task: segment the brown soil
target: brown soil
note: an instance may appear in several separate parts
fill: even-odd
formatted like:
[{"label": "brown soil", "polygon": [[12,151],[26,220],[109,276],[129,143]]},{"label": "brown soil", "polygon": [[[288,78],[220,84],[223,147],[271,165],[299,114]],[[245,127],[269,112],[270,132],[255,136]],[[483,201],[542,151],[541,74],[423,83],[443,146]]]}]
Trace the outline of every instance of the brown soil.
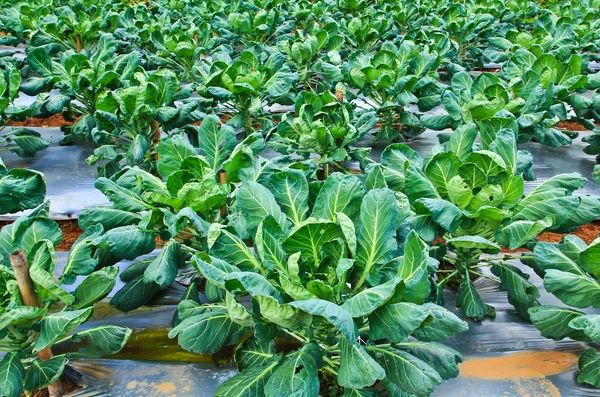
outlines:
[{"label": "brown soil", "polygon": [[498,380],[536,378],[544,378],[548,376],[560,374],[565,372],[576,365],[578,361],[578,356],[570,352],[550,351],[524,351],[511,354],[488,358],[467,358],[464,363],[459,364],[460,372],[460,376],[490,380]]},{"label": "brown soil", "polygon": [[[78,220],[62,220],[56,221],[59,225],[62,231],[62,239],[59,245],[54,249],[57,251],[69,251],[74,242],[84,233],[79,227],[77,221]],[[12,223],[12,221],[0,221],[0,231],[2,227]]]},{"label": "brown soil", "polygon": [[63,118],[61,114],[56,114],[47,118],[39,118],[31,117],[24,121],[13,121],[7,124],[11,126],[34,127],[60,127],[64,125],[72,125],[78,120],[72,121],[68,121]]},{"label": "brown soil", "polygon": [[[61,378],[62,385],[63,387],[64,395],[67,395],[79,389],[79,386],[75,383],[68,377],[63,375]],[[44,389],[38,390],[32,393],[30,397],[49,397],[48,389]]]},{"label": "brown soil", "polygon": [[[599,237],[600,231],[600,221],[596,221],[580,226],[575,232],[569,233],[582,239],[588,245],[597,238]],[[553,243],[559,243],[566,234],[563,234],[551,232],[546,232],[538,235],[538,241],[548,242]],[[524,248],[519,248],[515,250],[510,250],[506,248],[502,248],[502,252],[510,253],[519,252],[527,252],[528,250]]]},{"label": "brown soil", "polygon": [[583,126],[576,121],[572,120],[565,120],[567,121],[562,121],[557,124],[556,126],[561,129],[569,130],[570,131],[588,131],[588,129]]}]

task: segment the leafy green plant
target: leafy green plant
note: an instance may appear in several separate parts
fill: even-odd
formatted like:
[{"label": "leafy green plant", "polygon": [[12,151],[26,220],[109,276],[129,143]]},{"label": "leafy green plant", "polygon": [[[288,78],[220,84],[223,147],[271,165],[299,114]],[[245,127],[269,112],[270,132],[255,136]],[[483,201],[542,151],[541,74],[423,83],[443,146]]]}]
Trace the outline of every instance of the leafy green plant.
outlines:
[{"label": "leafy green plant", "polygon": [[46,185],[42,174],[36,171],[20,168],[16,168],[8,170],[0,158],[0,214],[4,214],[13,213],[38,207],[44,200],[46,192]]},{"label": "leafy green plant", "polygon": [[578,174],[560,174],[544,182],[524,196],[523,174],[527,174],[531,163],[526,153],[516,151],[515,131],[507,128],[486,131],[482,150],[476,150],[473,145],[478,134],[477,126],[470,124],[457,129],[443,147],[436,148],[424,159],[404,144],[389,145],[382,154],[381,165],[374,164],[366,169],[367,177],[378,181],[379,186],[388,186],[396,191],[404,193],[403,199],[411,205],[411,213],[406,220],[406,226],[415,229],[424,240],[431,243],[438,238],[434,253],[441,262],[437,287],[437,302],[443,303],[442,287],[460,285],[457,304],[466,315],[479,321],[488,315],[494,316],[494,309],[482,301],[472,282],[477,276],[490,277],[481,273],[481,268],[489,267],[500,283],[500,288],[508,292],[508,299],[525,318],[527,306],[533,304],[540,293],[520,270],[505,261],[511,255],[497,256],[502,246],[512,250],[535,240],[536,236],[547,230],[567,230],[596,219],[600,211],[600,200],[587,196],[577,197],[572,193],[588,182]]},{"label": "leafy green plant", "polygon": [[[20,217],[13,223],[3,227],[0,233],[0,351],[6,353],[0,362],[0,394],[9,397],[21,397],[23,390],[29,393],[47,386],[60,378],[69,359],[86,358],[96,358],[116,353],[122,349],[132,332],[126,327],[108,325],[76,330],[93,315],[93,305],[105,297],[114,287],[118,271],[116,267],[106,267],[95,271],[91,268],[88,275],[71,294],[60,287],[68,278],[67,274],[71,266],[82,268],[90,265],[88,256],[93,250],[80,241],[75,245],[79,248],[71,251],[67,268],[59,275],[58,282],[54,280],[55,268],[55,249],[62,237],[60,227],[48,217],[48,206],[46,202],[27,217]],[[34,306],[26,305],[9,259],[12,253],[23,250],[29,265],[28,272],[34,286],[39,302]],[[76,352],[54,355],[46,353],[44,357],[37,355],[42,351],[68,341],[75,343],[84,342],[84,347]],[[35,196],[42,195],[45,188],[42,177],[34,194],[21,200],[11,208],[16,210],[34,207]],[[4,189],[8,177],[15,176],[8,174],[0,178],[0,188]],[[33,178],[40,178],[33,171],[29,171]],[[30,180],[16,182],[30,184],[35,183]]]},{"label": "leafy green plant", "polygon": [[521,75],[507,83],[496,75],[489,73],[482,73],[474,79],[464,70],[453,75],[450,87],[442,93],[442,103],[447,114],[423,115],[420,120],[426,127],[438,130],[449,128],[455,129],[466,123],[478,123],[483,131],[486,127],[481,124],[510,124],[518,133],[518,142],[526,142],[533,139],[545,145],[555,147],[570,145],[573,135],[569,136],[567,132],[553,128],[557,123],[567,119],[567,106],[563,101],[554,102],[554,96],[557,89],[552,81],[544,85],[537,74],[532,70],[523,70]]},{"label": "leafy green plant", "polygon": [[408,139],[424,132],[418,117],[413,113],[405,109],[406,105],[418,103],[418,99],[414,92],[420,88],[432,82],[426,79],[427,75],[434,72],[440,60],[435,54],[421,53],[414,43],[409,41],[404,41],[397,46],[389,42],[384,43],[379,51],[373,57],[363,50],[358,50],[350,55],[347,62],[343,64],[342,71],[345,81],[350,87],[358,89],[358,93],[370,108],[375,111],[383,125],[377,134],[376,139],[387,141]]},{"label": "leafy green plant", "polygon": [[[588,246],[580,238],[570,235],[564,237],[560,244],[540,242],[534,248],[534,261],[527,261],[544,280],[544,287],[561,301],[570,307],[562,307],[550,305],[541,305],[530,308],[529,313],[532,322],[543,336],[555,340],[560,340],[567,338],[588,342],[600,342],[600,315],[589,312],[583,312],[572,308],[600,308],[600,239],[596,239]],[[590,348],[580,356],[578,381],[600,388],[600,356],[595,348]]]},{"label": "leafy green plant", "polygon": [[16,65],[12,62],[3,60],[0,70],[0,151],[10,150],[22,157],[27,157],[35,155],[35,153],[48,147],[51,143],[42,137],[38,132],[25,128],[14,128],[9,131],[5,132],[6,124],[12,121],[20,121],[28,117],[31,112],[30,107],[17,106],[13,103],[19,94],[19,90],[21,82],[21,75]]},{"label": "leafy green plant", "polygon": [[315,171],[325,169],[325,175],[329,174],[329,166],[333,165],[337,168],[342,168],[341,162],[352,160],[364,161],[369,150],[353,146],[370,132],[376,125],[378,118],[375,112],[364,112],[359,116],[354,114],[351,104],[340,102],[331,92],[325,92],[319,95],[308,91],[303,91],[296,98],[294,115],[290,113],[285,114],[267,138],[269,146],[284,155],[296,154],[308,159],[312,153],[319,156],[315,161]]},{"label": "leafy green plant", "polygon": [[[370,188],[356,176],[334,173],[320,187],[313,204],[306,175],[301,170],[284,169],[274,172],[261,183],[248,180],[236,189],[234,210],[241,217],[235,229],[251,236],[254,249],[244,243],[232,229],[219,224],[211,225],[208,232],[208,252],[198,252],[191,261],[207,280],[206,293],[210,302],[202,304],[196,299],[187,298],[178,305],[178,321],[168,336],[177,338],[182,348],[197,353],[216,353],[224,347],[238,344],[234,357],[241,373],[222,384],[216,391],[215,396],[230,396],[246,393],[269,396],[299,393],[316,397],[320,390],[328,390],[328,395],[360,395],[379,392],[385,388],[391,393],[408,393],[420,396],[429,395],[442,380],[455,377],[462,358],[459,353],[437,342],[466,329],[466,323],[441,307],[425,302],[430,290],[429,278],[438,264],[428,256],[428,247],[414,231],[399,241],[396,232],[408,208],[402,205],[389,188]],[[277,354],[276,345],[280,337],[292,340],[289,350]]]},{"label": "leafy green plant", "polygon": [[229,118],[234,118],[229,123],[239,128],[243,128],[247,136],[256,130],[256,123],[269,121],[260,117],[264,114],[263,103],[275,103],[290,93],[298,79],[297,73],[292,71],[286,64],[282,54],[275,51],[265,54],[256,54],[248,49],[240,54],[238,59],[232,60],[227,52],[221,51],[213,54],[212,64],[203,59],[197,67],[196,81],[198,85],[197,90],[201,95],[209,96],[224,108],[220,111]]},{"label": "leafy green plant", "polygon": [[[110,178],[97,178],[95,185],[114,204],[110,207],[96,207],[83,211],[79,217],[79,224],[92,244],[97,247],[94,258],[97,267],[111,265],[123,259],[133,260],[152,252],[156,246],[155,237],[161,237],[163,249],[159,254],[134,263],[119,276],[128,283],[113,297],[111,304],[121,311],[129,311],[148,303],[158,292],[167,288],[175,281],[179,270],[185,268],[187,252],[205,249],[209,225],[213,222],[225,222],[226,213],[222,213],[221,208],[225,206],[233,182],[239,182],[245,172],[249,173],[255,162],[255,153],[265,148],[261,135],[252,135],[236,146],[233,129],[225,125],[219,126],[217,116],[207,116],[198,129],[197,141],[202,149],[199,155],[186,137],[180,134],[161,141],[157,148],[159,155],[157,168],[161,178],[139,168],[125,168]],[[225,176],[224,181],[219,178],[220,174]]]}]

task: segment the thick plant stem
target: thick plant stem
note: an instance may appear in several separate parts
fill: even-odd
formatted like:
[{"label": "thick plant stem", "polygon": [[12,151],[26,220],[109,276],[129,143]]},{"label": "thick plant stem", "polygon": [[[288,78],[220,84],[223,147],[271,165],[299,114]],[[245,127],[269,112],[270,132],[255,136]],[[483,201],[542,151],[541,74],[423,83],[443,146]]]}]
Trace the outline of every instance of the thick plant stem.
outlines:
[{"label": "thick plant stem", "polygon": [[78,52],[81,52],[83,48],[80,34],[78,32],[76,35],[76,44]]},{"label": "thick plant stem", "polygon": [[[156,150],[156,148],[160,142],[160,129],[159,124],[157,120],[154,120],[151,124],[151,137],[152,143],[154,150],[154,159],[155,163],[158,162],[158,154]],[[158,175],[158,170],[157,173]]]},{"label": "thick plant stem", "polygon": [[[39,304],[34,284],[30,276],[29,269],[26,257],[22,250],[18,250],[10,255],[10,260],[22,299],[24,304],[28,306],[38,308]],[[63,390],[61,381],[58,379],[48,386],[49,397],[58,397],[63,395]],[[47,361],[53,358],[53,354],[49,346],[38,352],[38,356],[41,361]],[[37,333],[34,338],[37,339]]]}]

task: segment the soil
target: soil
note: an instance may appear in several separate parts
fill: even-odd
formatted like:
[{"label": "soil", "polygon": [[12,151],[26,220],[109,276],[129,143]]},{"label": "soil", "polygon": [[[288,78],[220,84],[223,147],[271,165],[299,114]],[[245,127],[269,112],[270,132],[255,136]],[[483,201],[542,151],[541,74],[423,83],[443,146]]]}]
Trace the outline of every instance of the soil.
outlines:
[{"label": "soil", "polygon": [[60,127],[64,125],[72,125],[78,120],[72,121],[68,121],[63,118],[61,114],[56,114],[47,118],[39,118],[31,117],[24,121],[13,121],[7,124],[11,126],[32,127]]},{"label": "soil", "polygon": [[[61,378],[62,385],[63,387],[64,395],[67,395],[79,389],[79,386],[75,383],[67,376],[63,375]],[[32,393],[30,397],[49,397],[48,389],[44,389],[38,390]]]},{"label": "soil", "polygon": [[[588,245],[597,238],[599,237],[600,231],[600,221],[596,221],[580,226],[575,232],[569,233],[582,239]],[[546,232],[538,235],[538,241],[548,242],[553,243],[559,243],[566,234],[563,234],[551,232]],[[510,250],[506,248],[502,248],[502,252],[510,253],[521,252],[526,252],[529,251],[525,248],[519,248],[515,250]]]},{"label": "soil", "polygon": [[572,120],[565,120],[567,121],[562,121],[557,124],[558,129],[563,129],[571,131],[578,131],[576,132],[583,131],[588,131],[588,129],[583,126],[576,121]]}]

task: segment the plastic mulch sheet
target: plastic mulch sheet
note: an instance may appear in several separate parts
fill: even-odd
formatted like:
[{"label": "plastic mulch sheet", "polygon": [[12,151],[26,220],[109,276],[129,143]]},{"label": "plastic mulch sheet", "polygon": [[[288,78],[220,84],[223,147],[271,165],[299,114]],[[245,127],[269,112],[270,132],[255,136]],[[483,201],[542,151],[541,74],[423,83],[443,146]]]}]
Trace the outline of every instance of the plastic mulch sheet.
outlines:
[{"label": "plastic mulch sheet", "polygon": [[[499,291],[497,283],[481,278],[474,282],[485,303],[496,307],[496,317],[477,323],[469,320],[470,330],[443,343],[462,353],[465,359],[459,377],[442,383],[432,395],[439,397],[495,397],[518,396],[541,397],[567,397],[600,396],[600,390],[576,383],[578,354],[591,345],[570,340],[554,341],[542,337],[535,327],[518,317],[513,307],[507,302],[506,293]],[[205,357],[185,352],[166,336],[176,304],[185,289],[176,283],[147,307],[125,314],[117,312],[104,303],[99,305],[93,318],[84,327],[98,326],[102,324],[125,325],[135,330],[129,345],[117,356],[110,359],[80,360],[71,364],[83,375],[85,387],[72,396],[166,396],[171,397],[212,396],[218,385],[236,373],[235,367],[229,364],[218,366]],[[543,289],[541,279],[528,267],[514,263],[531,276],[531,280],[540,290],[542,304],[564,305]],[[454,307],[456,296],[454,291],[446,290],[446,307],[463,317]],[[58,253],[57,268],[65,265],[66,253]],[[131,262],[124,261],[119,266],[124,267]],[[596,308],[588,313],[600,313]],[[122,285],[116,286],[111,295]],[[491,274],[484,269],[486,276]]]}]

